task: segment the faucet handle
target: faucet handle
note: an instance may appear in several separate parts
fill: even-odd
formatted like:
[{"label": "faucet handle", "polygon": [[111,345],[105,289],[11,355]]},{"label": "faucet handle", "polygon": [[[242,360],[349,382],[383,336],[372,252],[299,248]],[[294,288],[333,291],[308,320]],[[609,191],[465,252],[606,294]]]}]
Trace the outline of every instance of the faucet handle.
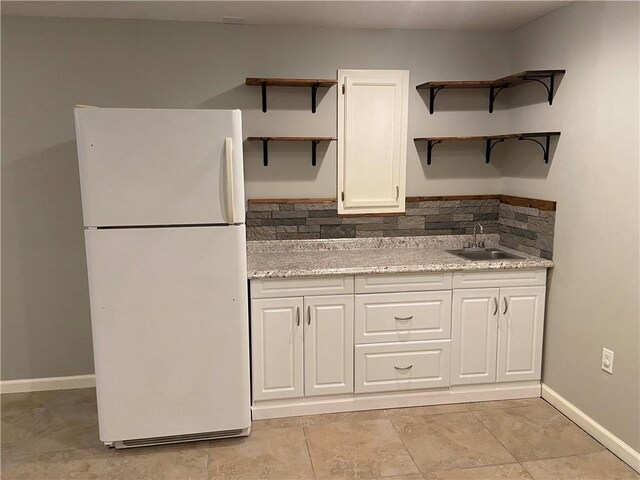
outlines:
[{"label": "faucet handle", "polygon": [[485,246],[485,242],[483,241],[479,241],[478,243],[478,247],[480,248],[484,248]]},{"label": "faucet handle", "polygon": [[466,248],[471,248],[471,242],[467,241],[465,243],[464,241],[463,248],[468,249]]}]

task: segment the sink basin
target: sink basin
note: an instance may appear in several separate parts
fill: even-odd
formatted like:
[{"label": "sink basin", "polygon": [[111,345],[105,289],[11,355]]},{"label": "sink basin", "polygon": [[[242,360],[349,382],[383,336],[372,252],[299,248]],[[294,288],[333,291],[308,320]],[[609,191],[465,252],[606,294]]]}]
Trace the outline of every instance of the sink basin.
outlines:
[{"label": "sink basin", "polygon": [[502,260],[521,259],[522,257],[497,249],[492,249],[491,248],[481,251],[452,250],[448,250],[448,252],[463,258],[470,260]]}]

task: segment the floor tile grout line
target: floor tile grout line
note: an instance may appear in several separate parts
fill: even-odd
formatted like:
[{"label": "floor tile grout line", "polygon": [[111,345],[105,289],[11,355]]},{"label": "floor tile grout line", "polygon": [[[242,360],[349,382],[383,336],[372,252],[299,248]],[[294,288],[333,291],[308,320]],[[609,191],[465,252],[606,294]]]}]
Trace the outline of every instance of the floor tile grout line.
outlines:
[{"label": "floor tile grout line", "polygon": [[581,426],[576,423],[570,418],[545,399],[541,397],[541,398],[546,404],[552,408],[557,412],[564,417],[570,422],[581,430],[590,437],[596,442],[602,446],[602,448],[612,453],[613,455],[613,453],[598,440],[592,435],[581,427]]},{"label": "floor tile grout line", "polygon": [[306,428],[303,421],[301,426],[307,452],[312,470],[312,472],[314,479],[317,478],[316,471],[315,466],[314,468],[313,460],[308,443]]},{"label": "floor tile grout line", "polygon": [[523,463],[525,462],[519,462],[519,463],[524,470],[526,471],[529,476],[535,480],[536,480],[535,477],[532,472],[528,470],[524,464]]},{"label": "floor tile grout line", "polygon": [[209,480],[209,470],[210,458],[212,454],[213,447],[212,446],[212,441],[208,441],[207,450],[206,466],[205,471],[205,480]]},{"label": "floor tile grout line", "polygon": [[[418,472],[423,477],[425,473],[421,470],[413,455],[408,447],[405,443],[400,432],[399,432],[394,423],[392,418],[387,418],[398,437],[403,446],[409,455],[414,465]],[[386,411],[385,409],[385,413],[386,415]]]},{"label": "floor tile grout line", "polygon": [[[594,439],[602,448],[601,450],[592,452],[584,452],[568,455],[555,456],[543,458],[532,460],[521,460],[515,457],[515,453],[511,452],[489,429],[483,421],[474,413],[484,410],[479,410],[475,411],[471,411],[474,415],[491,435],[513,456],[516,461],[520,463],[527,462],[531,462],[556,459],[565,458],[593,453],[597,453],[603,451],[603,450],[611,452],[605,447]],[[508,409],[520,408],[524,408],[527,406],[523,406],[519,407],[511,407]],[[573,425],[577,426],[576,424],[565,416]],[[548,404],[548,402],[544,401]]]},{"label": "floor tile grout line", "polygon": [[[516,457],[515,453],[510,450],[488,427],[482,420],[475,412],[476,411],[471,411],[471,412],[477,420],[483,427],[509,454],[517,463],[520,460]],[[513,407],[516,408],[521,408],[519,407]]]},{"label": "floor tile grout line", "polygon": [[493,467],[505,465],[515,465],[521,463],[516,460],[512,462],[491,463],[487,464],[470,466],[466,467],[460,467],[456,468],[439,470],[438,472],[447,472],[463,470],[470,470],[484,468],[489,467]]}]

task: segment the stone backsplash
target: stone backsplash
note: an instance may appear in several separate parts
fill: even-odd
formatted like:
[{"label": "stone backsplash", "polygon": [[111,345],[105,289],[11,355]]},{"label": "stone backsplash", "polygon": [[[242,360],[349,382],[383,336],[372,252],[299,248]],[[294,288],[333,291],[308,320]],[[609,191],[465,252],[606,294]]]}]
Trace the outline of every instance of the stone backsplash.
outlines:
[{"label": "stone backsplash", "polygon": [[470,196],[426,197],[408,197],[406,201],[406,212],[402,214],[338,216],[336,200],[330,199],[289,199],[249,200],[247,215],[247,236],[249,241],[256,240],[319,239],[447,235],[470,235],[473,231],[473,227],[478,221],[483,225],[485,233],[500,233],[500,241],[503,245],[547,258],[551,258],[553,230],[555,203],[500,195],[476,195]]},{"label": "stone backsplash", "polygon": [[324,200],[295,202],[288,200],[275,201],[271,203],[264,201],[249,201],[247,216],[247,230],[248,240],[312,239],[442,235],[451,235],[472,233],[474,224],[481,221],[486,233],[498,233],[499,198],[450,200],[425,200],[418,198],[407,198],[405,214],[383,215],[338,216],[336,202]]},{"label": "stone backsplash", "polygon": [[547,259],[552,259],[555,221],[555,203],[553,209],[519,205],[501,202],[499,209],[499,224],[500,244],[520,251]]}]

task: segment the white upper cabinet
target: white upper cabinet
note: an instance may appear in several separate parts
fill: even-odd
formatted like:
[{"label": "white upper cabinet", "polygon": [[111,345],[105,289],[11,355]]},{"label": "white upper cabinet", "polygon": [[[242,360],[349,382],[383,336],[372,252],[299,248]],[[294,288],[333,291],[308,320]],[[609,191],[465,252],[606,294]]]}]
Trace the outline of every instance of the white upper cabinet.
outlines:
[{"label": "white upper cabinet", "polygon": [[338,98],[338,214],[401,212],[405,210],[407,130],[409,70],[338,70],[338,81],[341,89]]}]

